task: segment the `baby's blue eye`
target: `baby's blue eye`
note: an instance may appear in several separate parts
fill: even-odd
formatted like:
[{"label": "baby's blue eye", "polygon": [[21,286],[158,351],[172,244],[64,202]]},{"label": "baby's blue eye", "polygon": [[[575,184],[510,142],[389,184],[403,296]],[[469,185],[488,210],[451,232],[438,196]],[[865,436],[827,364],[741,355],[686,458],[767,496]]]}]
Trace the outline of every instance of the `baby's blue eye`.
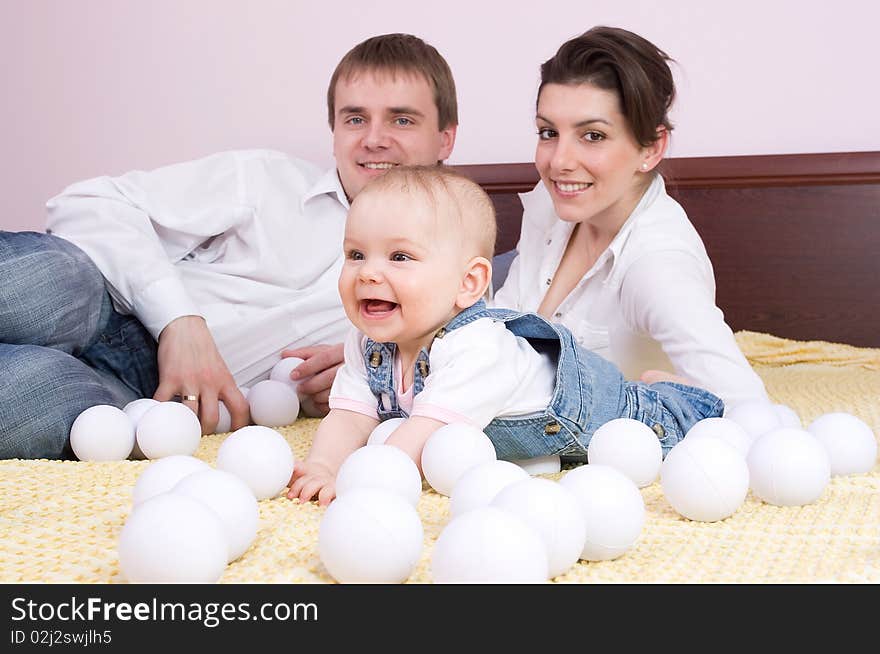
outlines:
[{"label": "baby's blue eye", "polygon": [[353,250],[348,253],[348,257],[350,260],[354,260],[358,261],[364,259],[364,255],[360,251],[354,250]]},{"label": "baby's blue eye", "polygon": [[401,252],[397,252],[391,255],[391,260],[395,262],[403,262],[412,260],[411,256]]}]

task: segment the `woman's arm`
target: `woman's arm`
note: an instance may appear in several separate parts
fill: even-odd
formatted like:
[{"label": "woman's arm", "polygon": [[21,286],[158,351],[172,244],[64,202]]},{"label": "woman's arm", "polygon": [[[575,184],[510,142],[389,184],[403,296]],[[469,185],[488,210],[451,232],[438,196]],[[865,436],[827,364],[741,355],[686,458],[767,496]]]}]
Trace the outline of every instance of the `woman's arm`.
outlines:
[{"label": "woman's arm", "polygon": [[658,342],[675,368],[674,372],[721,397],[729,406],[748,399],[768,399],[763,383],[741,352],[721,310],[715,304],[714,281],[695,257],[685,252],[672,250],[645,254],[628,268],[620,288],[620,305],[624,321],[633,332],[646,334]]}]

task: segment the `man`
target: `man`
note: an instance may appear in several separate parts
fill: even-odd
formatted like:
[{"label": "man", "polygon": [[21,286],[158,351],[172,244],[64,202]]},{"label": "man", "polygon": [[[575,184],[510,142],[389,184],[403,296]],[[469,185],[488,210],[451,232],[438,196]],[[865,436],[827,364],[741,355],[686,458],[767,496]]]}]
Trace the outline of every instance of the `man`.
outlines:
[{"label": "man", "polygon": [[348,327],[336,286],[342,259],[342,235],[349,202],[370,179],[395,165],[440,163],[452,152],[457,126],[455,86],[447,64],[435,49],[412,35],[392,34],[370,38],[348,52],[335,70],[327,95],[336,167],[323,173],[309,163],[269,150],[228,152],[147,172],[134,171],[117,178],[100,177],[75,184],[48,202],[47,234],[0,232],[0,357],[5,375],[0,380],[0,458],[71,458],[68,436],[72,422],[81,411],[96,404],[122,405],[141,396],[167,400],[178,397],[199,415],[204,434],[213,432],[219,418],[218,399],[230,409],[233,430],[248,423],[248,405],[238,387],[264,379],[281,354],[301,357],[303,406],[310,415],[326,414],[330,382],[342,358],[341,340]]}]

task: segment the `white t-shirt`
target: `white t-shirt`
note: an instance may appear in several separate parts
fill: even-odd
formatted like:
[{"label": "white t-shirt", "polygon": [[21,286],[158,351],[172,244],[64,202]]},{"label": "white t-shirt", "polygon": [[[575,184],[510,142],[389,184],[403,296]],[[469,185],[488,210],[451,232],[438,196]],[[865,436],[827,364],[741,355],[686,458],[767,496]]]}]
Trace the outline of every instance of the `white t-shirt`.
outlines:
[{"label": "white t-shirt", "polygon": [[[636,380],[645,369],[663,369],[687,377],[693,384],[720,396],[728,406],[750,399],[768,399],[763,383],[744,357],[720,309],[716,306],[714,272],[702,241],[680,205],[667,194],[662,177],[657,175],[612,242],[550,318],[572,330],[579,344],[615,363],[629,380]],[[494,294],[493,306],[536,312],[558,267],[575,224],[558,219],[546,188],[540,182],[532,191],[520,195],[524,210],[518,253],[501,288]]]},{"label": "white t-shirt", "polygon": [[[412,398],[412,387],[403,390],[399,355],[395,356],[394,367],[395,391],[400,405],[409,415],[432,418],[445,423],[465,422],[482,429],[496,418],[519,416],[545,411],[553,396],[556,377],[556,364],[550,357],[534,350],[526,339],[515,335],[505,327],[504,323],[487,318],[481,318],[455,329],[433,341],[430,350],[430,369],[422,391]],[[370,388],[363,354],[366,336],[354,328],[344,342],[345,362],[336,375],[330,394],[329,404],[331,408],[347,409],[377,419],[377,401]]]},{"label": "white t-shirt", "polygon": [[284,348],[341,342],[349,327],[336,287],[343,260],[342,243],[348,203],[335,169],[323,172],[310,163],[269,149],[227,152],[146,172],[136,170],[116,178],[102,177],[76,183],[48,202],[47,230],[76,244],[90,256],[106,279],[118,311],[135,314],[155,338],[170,321],[185,315],[203,316],[226,363],[239,386],[266,378]]}]

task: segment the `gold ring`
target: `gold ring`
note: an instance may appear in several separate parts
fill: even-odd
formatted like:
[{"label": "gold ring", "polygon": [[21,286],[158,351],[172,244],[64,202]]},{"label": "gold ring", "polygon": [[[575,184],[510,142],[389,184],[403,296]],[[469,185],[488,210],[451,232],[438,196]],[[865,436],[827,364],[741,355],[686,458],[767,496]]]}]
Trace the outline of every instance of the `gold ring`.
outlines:
[{"label": "gold ring", "polygon": [[185,401],[194,401],[192,402],[198,401],[199,397],[198,395],[182,395],[182,400]]}]

